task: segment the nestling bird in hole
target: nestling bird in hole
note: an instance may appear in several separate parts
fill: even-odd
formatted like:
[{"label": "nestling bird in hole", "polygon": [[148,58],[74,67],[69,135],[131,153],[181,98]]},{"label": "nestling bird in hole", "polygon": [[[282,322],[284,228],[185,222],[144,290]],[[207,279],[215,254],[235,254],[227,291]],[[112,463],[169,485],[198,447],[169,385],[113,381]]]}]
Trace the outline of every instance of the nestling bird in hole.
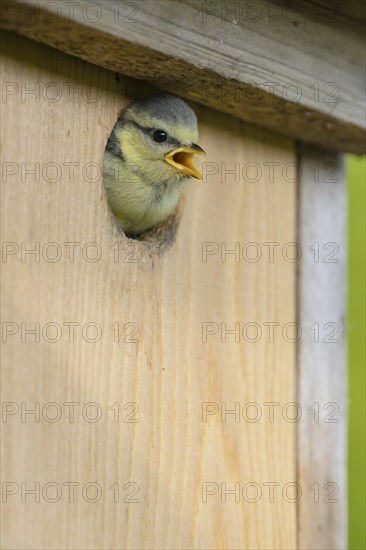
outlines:
[{"label": "nestling bird in hole", "polygon": [[195,167],[192,160],[195,155],[205,155],[204,151],[198,144],[198,131],[196,115],[186,102],[179,98],[168,94],[161,93],[139,99],[130,104],[121,114],[108,140],[103,161],[103,176],[111,208],[119,225],[126,235],[135,236],[165,220],[177,207],[182,191],[191,177],[202,180],[202,175]]}]

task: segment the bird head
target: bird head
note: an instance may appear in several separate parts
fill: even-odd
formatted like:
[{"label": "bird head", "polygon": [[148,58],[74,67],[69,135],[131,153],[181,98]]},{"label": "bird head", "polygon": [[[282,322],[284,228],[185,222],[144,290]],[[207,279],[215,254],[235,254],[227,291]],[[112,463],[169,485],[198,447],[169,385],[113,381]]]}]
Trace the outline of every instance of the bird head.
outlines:
[{"label": "bird head", "polygon": [[202,179],[202,175],[194,166],[193,159],[195,155],[205,155],[204,150],[197,144],[198,138],[198,132],[196,115],[186,102],[179,98],[168,94],[156,94],[135,101],[122,112],[114,130],[114,146],[119,148],[124,160],[130,163],[134,163],[144,174],[148,172],[148,180],[154,183],[153,173],[157,184],[163,181],[177,181],[190,177]]}]

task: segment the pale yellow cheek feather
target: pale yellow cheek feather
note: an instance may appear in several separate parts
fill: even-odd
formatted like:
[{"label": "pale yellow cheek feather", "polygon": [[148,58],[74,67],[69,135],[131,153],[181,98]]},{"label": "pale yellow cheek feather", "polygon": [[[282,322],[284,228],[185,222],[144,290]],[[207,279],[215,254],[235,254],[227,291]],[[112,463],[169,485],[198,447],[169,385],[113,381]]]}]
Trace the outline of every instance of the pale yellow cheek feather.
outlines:
[{"label": "pale yellow cheek feather", "polygon": [[126,126],[117,129],[115,133],[119,143],[125,159],[130,161],[134,160],[138,161],[144,159],[155,159],[154,151],[148,146],[146,142],[141,136],[139,130],[132,126]]}]

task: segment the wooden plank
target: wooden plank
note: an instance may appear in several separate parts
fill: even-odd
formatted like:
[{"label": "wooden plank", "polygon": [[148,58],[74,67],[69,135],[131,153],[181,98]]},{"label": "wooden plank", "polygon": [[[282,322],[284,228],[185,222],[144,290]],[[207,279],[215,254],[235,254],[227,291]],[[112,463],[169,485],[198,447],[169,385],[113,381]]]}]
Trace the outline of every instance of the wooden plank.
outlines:
[{"label": "wooden plank", "polygon": [[[16,491],[2,505],[2,539],[5,548],[70,549],[283,548],[296,549],[296,504],[283,497],[287,484],[296,482],[296,426],[278,414],[271,424],[265,403],[278,402],[283,406],[296,399],[296,346],[279,336],[270,344],[264,323],[276,321],[282,326],[296,319],[296,264],[284,260],[281,253],[271,264],[265,242],[291,243],[296,237],[296,184],[294,180],[295,150],[292,142],[197,105],[202,146],[208,151],[206,171],[217,171],[204,182],[189,186],[175,241],[159,252],[150,244],[127,240],[116,228],[109,212],[105,190],[95,171],[86,169],[89,163],[101,163],[105,143],[119,111],[129,97],[149,91],[144,83],[123,78],[117,81],[114,74],[10,33],[4,42],[1,70],[7,81],[39,90],[40,97],[15,93],[2,105],[1,147],[4,167],[2,201],[3,240],[6,244],[2,286],[2,323],[5,331],[20,329],[3,343],[2,399],[7,403],[2,431],[2,481],[16,484],[5,489]],[[226,322],[226,329],[257,322],[264,336],[255,344],[256,329],[235,342],[235,335],[219,333],[202,337],[207,322],[210,330]],[[204,423],[201,410],[205,401],[231,409],[239,402],[241,418],[211,414]],[[215,247],[231,249],[239,242],[241,256],[213,254]],[[253,251],[242,248],[249,242],[257,243],[264,258],[252,263]],[[23,409],[37,406],[41,407],[39,423]],[[40,342],[24,331],[40,323]],[[91,262],[96,249],[84,245],[95,242],[103,253],[99,261]],[[25,492],[40,483],[40,502]],[[236,494],[226,494],[220,484],[243,491],[235,503]],[[88,322],[103,331],[99,342],[88,342],[96,333]],[[66,323],[78,323],[72,344]],[[66,243],[76,243],[74,262],[70,258]],[[69,502],[69,483],[75,483],[75,502]],[[39,257],[24,252],[39,243]],[[234,169],[237,162],[243,178],[223,171]],[[137,342],[127,343],[132,324]],[[99,501],[90,503],[99,488],[103,491]],[[136,502],[125,502],[136,487]],[[70,417],[71,402],[76,403],[74,422]],[[119,502],[113,502],[117,483],[120,489]],[[59,486],[62,492],[60,500],[52,504]],[[99,422],[88,421],[99,412],[103,412]],[[270,483],[274,483],[274,501],[270,502]],[[59,261],[51,262],[56,250],[61,250]],[[116,322],[120,328],[120,343],[115,337]],[[60,341],[51,341],[61,327]],[[259,422],[248,421],[262,411]],[[56,103],[46,98],[57,97],[57,88],[61,95]],[[47,248],[47,243],[57,243],[60,248]],[[211,255],[203,256],[209,242]],[[76,90],[70,101],[70,85]],[[73,162],[74,178],[68,174]],[[254,409],[244,409],[252,401]]]},{"label": "wooden plank", "polygon": [[193,0],[156,0],[149,2],[139,0],[129,3],[120,1],[91,3],[85,0],[55,4],[46,0],[8,0],[3,7],[2,26],[117,72],[140,79],[148,80],[161,87],[203,104],[302,141],[313,143],[327,148],[361,154],[366,152],[364,34],[362,22],[352,20],[335,9],[314,9],[314,5],[308,2],[289,4],[284,1],[254,3],[248,0],[240,2],[197,2]]},{"label": "wooden plank", "polygon": [[345,233],[346,193],[342,158],[336,155],[304,147],[301,152],[300,163],[301,176],[300,187],[300,242],[303,253],[300,266],[299,321],[303,329],[303,337],[299,343],[299,401],[306,414],[299,426],[298,450],[299,470],[299,482],[302,487],[312,487],[312,499],[303,498],[299,503],[299,549],[343,549],[347,547],[347,504],[346,461],[347,383],[344,318],[345,314],[345,272],[346,250]]}]

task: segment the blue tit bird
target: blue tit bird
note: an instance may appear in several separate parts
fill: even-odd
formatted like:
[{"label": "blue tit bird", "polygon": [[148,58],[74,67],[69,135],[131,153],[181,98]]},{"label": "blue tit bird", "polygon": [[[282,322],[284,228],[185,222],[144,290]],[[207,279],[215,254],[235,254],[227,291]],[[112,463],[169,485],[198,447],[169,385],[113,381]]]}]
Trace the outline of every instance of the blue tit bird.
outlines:
[{"label": "blue tit bird", "polygon": [[167,219],[177,207],[182,191],[191,177],[202,180],[202,175],[195,167],[192,160],[195,155],[205,155],[204,151],[198,144],[198,131],[196,115],[186,102],[179,98],[162,92],[134,101],[122,112],[108,140],[103,161],[103,176],[111,208],[118,224],[127,236],[135,236]]}]

